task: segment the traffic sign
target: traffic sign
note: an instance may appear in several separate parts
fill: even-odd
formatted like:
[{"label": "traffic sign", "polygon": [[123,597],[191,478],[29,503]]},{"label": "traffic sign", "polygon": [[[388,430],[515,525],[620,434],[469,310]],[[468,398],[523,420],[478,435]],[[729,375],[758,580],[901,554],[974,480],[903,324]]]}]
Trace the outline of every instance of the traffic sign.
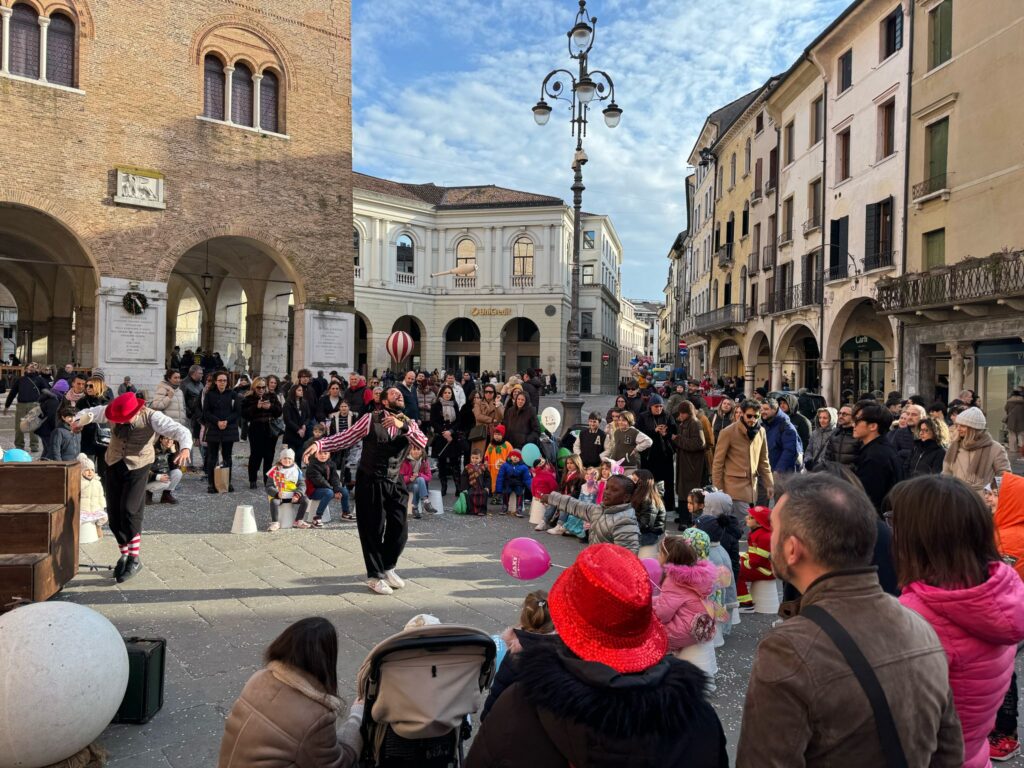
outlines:
[{"label": "traffic sign", "polygon": [[679,343],[679,350],[683,350],[687,349],[687,344],[684,340],[680,340]]},{"label": "traffic sign", "polygon": [[679,353],[680,358],[684,358],[688,357],[688,349],[686,348],[680,348]]}]

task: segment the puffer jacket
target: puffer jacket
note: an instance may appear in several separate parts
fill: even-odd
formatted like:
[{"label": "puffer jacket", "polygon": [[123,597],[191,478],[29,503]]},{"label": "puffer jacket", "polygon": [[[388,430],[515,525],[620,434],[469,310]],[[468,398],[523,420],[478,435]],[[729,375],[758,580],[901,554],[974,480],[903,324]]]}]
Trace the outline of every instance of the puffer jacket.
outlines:
[{"label": "puffer jacket", "polygon": [[825,453],[825,461],[836,462],[848,466],[855,465],[859,441],[853,437],[852,427],[844,428],[838,426],[830,437]]},{"label": "puffer jacket", "polygon": [[914,448],[915,436],[913,430],[909,427],[898,427],[890,430],[886,435],[886,438],[895,450],[899,459],[905,467],[907,466]]},{"label": "puffer jacket", "polygon": [[827,449],[830,440],[836,429],[837,417],[837,411],[833,408],[825,408],[830,418],[829,426],[823,428],[816,424],[807,443],[804,455],[804,466],[808,471],[813,470],[816,465],[824,463]]},{"label": "puffer jacket", "polygon": [[946,450],[933,439],[925,441],[916,439],[912,451],[905,466],[906,470],[904,476],[909,479],[914,477],[931,474],[941,474]]},{"label": "puffer jacket", "polygon": [[763,422],[771,467],[773,473],[793,472],[798,469],[799,455],[804,451],[799,436],[788,415],[779,409],[770,421]]},{"label": "puffer jacket", "polygon": [[187,427],[189,423],[186,413],[184,395],[180,387],[176,388],[166,381],[162,379],[155,387],[154,396],[148,404],[153,410],[162,411],[166,416]]},{"label": "puffer jacket", "polygon": [[666,513],[664,505],[656,505],[652,499],[648,499],[641,507],[633,509],[637,518],[637,522],[641,532],[641,537],[652,539],[645,542],[641,545],[654,544],[660,536],[664,533]]},{"label": "puffer jacket", "polygon": [[346,768],[356,765],[362,748],[362,740],[359,729],[363,705],[356,705],[339,730],[337,721],[343,716],[343,705],[340,699],[325,692],[311,676],[295,668],[279,662],[272,662],[249,679],[227,717],[217,768],[247,768],[258,765],[264,768]]},{"label": "puffer jacket", "polygon": [[498,493],[514,492],[517,485],[521,485],[527,491],[531,490],[532,480],[532,476],[528,467],[522,462],[515,463],[511,461],[506,461],[498,471],[496,491]]},{"label": "puffer jacket", "polygon": [[717,566],[709,560],[701,560],[690,566],[668,564],[664,565],[664,576],[661,586],[661,593],[653,598],[653,612],[665,627],[668,635],[668,651],[674,652],[698,643],[710,641],[715,633],[714,610],[710,603],[710,598],[715,589],[719,575]]},{"label": "puffer jacket", "polygon": [[949,663],[949,679],[963,732],[965,768],[983,768],[990,765],[987,736],[993,727],[996,713],[1008,688],[1014,665],[1016,644],[1024,639],[1024,583],[1010,565],[997,561],[989,564],[989,578],[977,586],[965,589],[944,589],[917,582],[905,586],[899,599],[902,604],[924,617],[934,629],[945,650]]},{"label": "puffer jacket", "polygon": [[553,493],[548,496],[548,503],[558,510],[580,518],[590,523],[589,544],[609,543],[624,547],[637,554],[640,547],[639,540],[640,534],[635,512],[629,502],[612,506],[584,502],[563,494]]}]

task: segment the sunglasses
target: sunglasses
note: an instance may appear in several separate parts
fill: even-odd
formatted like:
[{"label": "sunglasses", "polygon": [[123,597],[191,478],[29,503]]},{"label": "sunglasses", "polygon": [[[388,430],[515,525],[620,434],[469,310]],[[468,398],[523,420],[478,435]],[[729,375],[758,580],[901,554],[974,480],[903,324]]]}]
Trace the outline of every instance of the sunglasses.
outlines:
[{"label": "sunglasses", "polygon": [[256,386],[253,388],[257,391],[260,391],[265,390],[268,388],[265,386]]}]

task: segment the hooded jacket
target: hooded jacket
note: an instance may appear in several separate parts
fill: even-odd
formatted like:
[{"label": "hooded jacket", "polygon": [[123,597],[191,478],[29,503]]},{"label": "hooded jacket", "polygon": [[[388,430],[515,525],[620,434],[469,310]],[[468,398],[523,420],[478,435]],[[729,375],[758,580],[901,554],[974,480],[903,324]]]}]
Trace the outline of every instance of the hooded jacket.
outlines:
[{"label": "hooded jacket", "polygon": [[925,618],[936,632],[949,660],[949,679],[963,732],[965,768],[984,768],[990,764],[987,736],[994,724],[995,716],[1010,683],[1017,643],[1024,639],[1024,583],[1010,565],[997,561],[989,564],[989,577],[985,582],[968,589],[944,589],[917,582],[907,585],[899,598],[900,602]]},{"label": "hooded jacket", "polygon": [[787,415],[796,430],[802,445],[806,449],[810,441],[812,430],[817,424],[812,425],[811,421],[799,411],[799,402],[798,397],[794,394],[788,393],[783,396],[789,409]]},{"label": "hooded jacket", "polygon": [[716,713],[704,697],[705,676],[694,666],[670,656],[638,673],[620,674],[605,665],[576,658],[559,639],[553,649],[548,641],[525,647],[520,656],[518,681],[503,692],[476,737],[465,763],[467,768],[603,768],[613,766],[648,768],[685,765],[689,768],[725,768],[728,763],[723,729]]},{"label": "hooded jacket", "polygon": [[836,409],[830,407],[825,409],[829,416],[830,421],[827,427],[823,428],[815,420],[815,425],[810,437],[806,444],[806,449],[804,455],[804,466],[809,471],[813,470],[816,465],[824,463],[829,442],[836,429],[838,414]]},{"label": "hooded jacket", "polygon": [[555,493],[549,495],[549,504],[555,507],[557,511],[569,514],[590,522],[589,544],[608,543],[618,545],[630,550],[635,554],[639,552],[639,540],[640,532],[635,512],[629,502],[611,506],[584,502],[566,495]]},{"label": "hooded jacket", "polygon": [[696,526],[707,533],[713,542],[718,541],[729,556],[733,568],[734,581],[738,580],[739,570],[739,542],[743,538],[745,531],[733,515],[732,499],[728,494],[721,492],[706,493],[704,512],[696,522]]},{"label": "hooded jacket", "polygon": [[497,493],[515,492],[517,485],[521,484],[525,491],[530,491],[532,482],[532,476],[528,467],[521,461],[514,463],[511,461],[506,461],[501,467],[498,472],[496,489]]},{"label": "hooded jacket", "polygon": [[931,474],[941,474],[946,451],[935,439],[924,440],[916,439],[905,466],[905,475],[906,479]]},{"label": "hooded jacket", "polygon": [[689,566],[665,564],[660,594],[653,597],[653,611],[665,627],[668,635],[668,651],[674,652],[698,643],[710,641],[714,635],[713,608],[709,607],[709,600],[717,585],[719,575],[717,566],[709,560],[700,560]]},{"label": "hooded jacket", "polygon": [[763,423],[765,431],[770,463],[773,473],[793,472],[798,469],[798,459],[803,450],[799,436],[788,415],[780,409],[769,421]]}]

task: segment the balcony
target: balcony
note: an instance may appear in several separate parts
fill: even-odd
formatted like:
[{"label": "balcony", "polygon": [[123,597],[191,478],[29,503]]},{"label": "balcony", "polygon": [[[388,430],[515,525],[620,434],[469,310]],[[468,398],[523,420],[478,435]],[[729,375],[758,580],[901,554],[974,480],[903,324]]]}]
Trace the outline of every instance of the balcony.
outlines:
[{"label": "balcony", "polygon": [[948,174],[944,172],[912,186],[912,199],[915,204],[919,205],[929,200],[940,197],[946,201],[949,197],[949,190],[947,178]]},{"label": "balcony", "polygon": [[867,272],[878,269],[888,268],[894,266],[898,252],[890,250],[886,250],[866,255],[864,261],[864,270]]},{"label": "balcony", "polygon": [[362,279],[362,267],[359,265],[354,265],[354,275],[355,279]]},{"label": "balcony", "polygon": [[762,314],[775,314],[788,312],[821,303],[823,296],[823,283],[819,280],[812,280],[792,285],[769,296],[767,312],[762,304]]},{"label": "balcony", "polygon": [[762,198],[762,190],[760,185],[757,185],[751,193],[750,198],[751,207],[752,206],[760,202]]},{"label": "balcony", "polygon": [[400,285],[415,286],[416,282],[415,273],[410,273],[398,272],[396,275],[396,282]]},{"label": "balcony", "polygon": [[774,193],[777,187],[777,179],[773,178],[769,178],[764,185],[764,193],[766,197]]},{"label": "balcony", "polygon": [[476,276],[454,276],[454,288],[476,288]]},{"label": "balcony", "polygon": [[832,282],[847,279],[849,275],[848,272],[848,265],[847,261],[831,264],[824,267],[824,276],[825,282]]},{"label": "balcony", "polygon": [[[928,272],[878,280],[877,302],[882,313],[916,312],[922,310],[950,308],[962,304],[999,303],[1017,310],[1023,308],[1019,298],[1024,294],[1024,251],[999,252],[987,258],[965,260],[954,265],[935,268]],[[971,315],[989,313],[984,307],[977,307],[965,313]]]},{"label": "balcony", "polygon": [[726,243],[719,248],[716,253],[716,257],[718,262],[719,268],[726,269],[732,265],[733,261],[733,253],[734,243]]},{"label": "balcony", "polygon": [[772,270],[776,263],[777,250],[775,244],[772,244],[764,246],[762,254],[762,267],[763,271],[767,272]]},{"label": "balcony", "polygon": [[783,231],[779,235],[779,244],[780,246],[792,244],[793,240],[793,233],[791,229]]},{"label": "balcony", "polygon": [[759,270],[759,249],[755,248],[752,252],[748,254],[747,261],[747,268],[748,276],[754,276],[758,274]]},{"label": "balcony", "polygon": [[745,323],[746,319],[746,306],[738,304],[730,304],[718,309],[697,315],[694,324],[694,330],[698,333],[704,333],[733,327]]},{"label": "balcony", "polygon": [[802,229],[804,237],[821,228],[821,219],[820,212],[816,212],[803,223]]},{"label": "balcony", "polygon": [[512,275],[512,286],[516,288],[532,288],[534,285],[534,275],[530,274],[531,275]]}]

